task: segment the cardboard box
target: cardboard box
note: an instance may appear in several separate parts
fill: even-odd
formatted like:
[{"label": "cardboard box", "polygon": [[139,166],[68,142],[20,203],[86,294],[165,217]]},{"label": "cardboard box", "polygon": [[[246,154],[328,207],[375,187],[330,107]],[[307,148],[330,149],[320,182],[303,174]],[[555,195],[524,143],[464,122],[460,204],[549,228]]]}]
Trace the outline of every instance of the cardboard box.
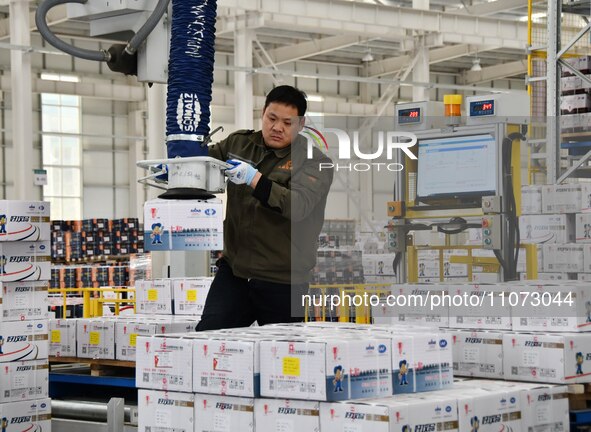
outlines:
[{"label": "cardboard box", "polygon": [[591,291],[586,283],[569,283],[557,285],[546,284],[533,286],[524,286],[516,288],[522,293],[519,297],[506,298],[506,301],[518,301],[512,307],[512,322],[513,330],[529,332],[533,331],[552,332],[582,332],[591,331]]},{"label": "cardboard box", "polygon": [[444,285],[414,284],[403,284],[394,286],[392,290],[392,294],[398,296],[403,296],[407,300],[407,305],[403,306],[398,302],[396,306],[386,306],[387,310],[383,313],[394,316],[394,322],[407,324],[428,325],[435,325],[441,327],[449,327],[449,309],[448,305],[441,302],[440,306],[431,307],[429,303],[429,297],[434,296],[442,296],[448,294],[448,288]]},{"label": "cardboard box", "polygon": [[208,338],[200,339],[196,338],[193,343],[193,391],[197,393],[204,393],[221,395],[255,397],[260,395],[259,345],[262,337],[234,336],[213,335]]},{"label": "cardboard box", "polygon": [[196,325],[195,321],[181,321],[165,320],[161,318],[143,322],[138,318],[130,318],[132,319],[117,321],[115,324],[115,343],[116,349],[115,356],[116,360],[136,361],[137,336],[149,336],[157,334],[164,334],[190,332],[194,331]]},{"label": "cardboard box", "polygon": [[581,207],[582,199],[581,195],[582,191],[580,184],[563,184],[559,185],[542,185],[542,209],[544,214],[576,213],[581,211]]},{"label": "cardboard box", "polygon": [[335,334],[329,336],[314,338],[295,338],[291,340],[282,340],[262,341],[260,345],[261,395],[267,397],[288,397],[296,399],[307,399],[332,401],[384,396],[392,394],[392,383],[390,338],[366,335],[355,338],[349,335],[344,339]]},{"label": "cardboard box", "polygon": [[584,183],[580,183],[581,189],[581,198],[580,213],[591,213],[591,182],[586,182]]},{"label": "cardboard box", "polygon": [[195,395],[191,394],[140,389],[138,392],[138,432],[163,431],[182,431],[189,432],[194,431],[195,401]]},{"label": "cardboard box", "polygon": [[6,282],[0,284],[0,322],[5,321],[18,321],[48,319],[48,282]]},{"label": "cardboard box", "polygon": [[504,366],[504,375],[507,380],[563,384],[591,382],[591,334],[583,333],[564,333],[560,334],[505,334],[503,338]]},{"label": "cardboard box", "polygon": [[254,408],[255,400],[250,398],[245,398],[196,394],[195,397],[195,432],[228,431],[254,432]]},{"label": "cardboard box", "polygon": [[74,319],[51,319],[49,322],[49,355],[59,357],[74,357],[77,355],[76,346],[76,335],[77,327],[76,325],[78,320]]},{"label": "cardboard box", "polygon": [[50,240],[50,202],[34,201],[0,200],[0,242],[35,241]]},{"label": "cardboard box", "polygon": [[48,386],[49,366],[47,360],[32,360],[30,361],[20,361],[7,363],[0,368],[0,403],[5,403],[44,398],[48,398]]},{"label": "cardboard box", "polygon": [[477,429],[480,432],[497,432],[500,430],[517,431],[524,430],[522,426],[520,396],[520,391],[507,389],[492,390],[488,391],[469,388],[457,390],[458,394],[459,432],[472,432]]},{"label": "cardboard box", "polygon": [[476,377],[498,379],[503,379],[503,333],[492,331],[477,331],[455,330],[450,329],[448,333],[451,338],[453,353],[453,372],[454,376]]},{"label": "cardboard box", "polygon": [[49,241],[41,241],[37,242],[0,242],[0,282],[33,281],[47,281],[51,279],[51,266],[50,257],[51,249]]},{"label": "cardboard box", "polygon": [[0,323],[0,363],[26,360],[47,359],[48,355],[48,320],[36,320],[34,321],[20,321]]},{"label": "cardboard box", "polygon": [[156,335],[149,337],[138,336],[137,341],[139,348],[136,354],[136,387],[141,388],[146,388],[170,391],[192,392],[192,353],[193,341],[189,339],[164,335]]},{"label": "cardboard box", "polygon": [[42,431],[51,431],[51,400],[47,398],[28,401],[22,401],[4,404],[0,404],[0,421],[5,421],[6,427],[2,428],[3,432]]},{"label": "cardboard box", "polygon": [[452,288],[450,286],[450,293],[468,300],[463,300],[461,306],[456,306],[452,301],[449,310],[449,327],[454,328],[487,330],[511,330],[511,308],[508,302],[503,303],[500,298],[506,290],[506,286],[500,285],[459,284]]},{"label": "cardboard box", "polygon": [[77,323],[77,357],[85,358],[104,359],[115,359],[115,321],[110,319],[93,318],[91,319],[79,319]]},{"label": "cardboard box", "polygon": [[392,360],[392,377],[394,394],[424,392],[449,388],[453,383],[452,363],[453,361],[451,341],[449,335],[435,331],[429,333],[394,330],[390,333],[391,338]]},{"label": "cardboard box", "polygon": [[591,213],[580,213],[576,215],[576,243],[591,243]]},{"label": "cardboard box", "polygon": [[361,401],[355,402],[333,403],[320,403],[320,424],[322,432],[339,432],[352,430],[353,431],[390,432],[394,430],[392,427],[391,408],[387,405],[374,402],[372,400],[365,402]]},{"label": "cardboard box", "polygon": [[[527,270],[527,254],[525,249],[521,248],[519,249],[518,256],[517,271],[525,274]],[[543,271],[543,245],[536,245],[537,255],[537,264],[538,272]]]},{"label": "cardboard box", "polygon": [[569,215],[564,214],[560,215],[524,215],[519,217],[520,239],[521,243],[537,243],[535,244],[545,243],[560,244],[571,243],[575,241],[575,219],[574,215]]},{"label": "cardboard box", "polygon": [[187,200],[168,200],[158,199],[147,201],[144,205],[144,211],[145,249],[149,251],[170,250],[223,250],[223,205],[221,200],[216,197],[207,201]]},{"label": "cardboard box", "polygon": [[568,431],[570,426],[568,389],[564,386],[545,386],[541,387],[532,385],[531,389],[522,389],[521,394],[522,424],[530,430],[543,432],[560,431]]},{"label": "cardboard box", "polygon": [[429,393],[429,398],[416,397],[419,395],[408,395],[362,401],[353,401],[342,403],[322,403],[320,408],[321,428],[322,432],[363,431],[373,432],[410,431],[458,431],[458,407],[454,397],[440,395],[441,392]]},{"label": "cardboard box", "polygon": [[584,246],[581,244],[546,244],[543,246],[544,264],[543,268],[544,272],[571,272],[575,273],[584,271]]},{"label": "cardboard box", "polygon": [[173,311],[173,298],[172,281],[169,279],[159,279],[157,280],[150,280],[136,281],[136,310],[138,314],[168,314],[172,315]]},{"label": "cardboard box", "polygon": [[274,399],[255,399],[255,423],[257,432],[298,431],[320,432],[320,407],[318,402],[294,400]]},{"label": "cardboard box", "polygon": [[173,286],[174,306],[174,315],[195,315],[199,316],[202,314],[205,303],[213,278],[203,277],[204,278],[182,279],[176,279],[172,281]]},{"label": "cardboard box", "polygon": [[542,214],[542,185],[532,185],[530,186],[521,186],[521,214]]}]

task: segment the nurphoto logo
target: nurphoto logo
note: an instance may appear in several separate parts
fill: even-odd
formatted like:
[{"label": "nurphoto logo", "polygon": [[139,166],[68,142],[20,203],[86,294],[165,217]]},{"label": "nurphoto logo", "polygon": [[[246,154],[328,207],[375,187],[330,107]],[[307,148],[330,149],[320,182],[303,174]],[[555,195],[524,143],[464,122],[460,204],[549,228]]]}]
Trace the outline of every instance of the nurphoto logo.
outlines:
[{"label": "nurphoto logo", "polygon": [[[337,171],[349,171],[364,172],[374,169],[396,172],[401,171],[405,168],[400,162],[392,162],[395,150],[400,150],[409,158],[416,161],[417,157],[410,149],[418,143],[415,133],[403,131],[376,131],[377,148],[367,152],[360,145],[360,130],[347,131],[337,128],[325,128],[321,130],[307,126],[301,132],[307,138],[307,158],[312,160],[314,146],[326,154],[329,150],[329,145],[326,137],[330,134],[336,137],[338,161],[330,163],[325,162],[319,163],[319,170],[333,169]],[[383,159],[385,155],[386,161],[382,162],[374,162],[378,159]],[[357,159],[361,162],[350,163],[351,159]]]}]

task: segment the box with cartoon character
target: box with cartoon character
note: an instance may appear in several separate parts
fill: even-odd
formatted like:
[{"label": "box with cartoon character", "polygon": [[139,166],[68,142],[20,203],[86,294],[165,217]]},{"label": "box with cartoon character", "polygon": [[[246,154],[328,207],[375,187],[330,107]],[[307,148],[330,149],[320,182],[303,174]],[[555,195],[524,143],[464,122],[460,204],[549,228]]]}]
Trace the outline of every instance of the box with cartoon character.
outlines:
[{"label": "box with cartoon character", "polygon": [[456,390],[457,395],[459,426],[459,432],[487,432],[510,431],[522,431],[522,417],[520,399],[520,390],[516,389],[493,389],[487,390],[471,387],[467,387]]},{"label": "box with cartoon character", "polygon": [[34,201],[0,200],[0,242],[31,241],[35,241],[50,240],[50,202]]},{"label": "box with cartoon character", "polygon": [[576,383],[591,383],[591,334],[585,333],[563,333],[561,334],[505,334],[503,340],[504,362],[504,375],[507,380],[565,384]]},{"label": "box with cartoon character", "polygon": [[[311,401],[276,399],[255,399],[255,416],[256,432],[272,432],[283,431],[320,432],[319,403]],[[235,430],[248,430],[241,428]],[[235,429],[226,429],[229,431]],[[223,430],[221,429],[212,429],[215,430]]]},{"label": "box with cartoon character", "polygon": [[392,394],[391,347],[389,338],[373,335],[354,334],[340,335],[334,332],[323,336],[295,338],[291,340],[263,340],[260,345],[261,395],[267,397],[319,400],[320,401],[334,401],[385,396]]},{"label": "box with cartoon character", "polygon": [[34,400],[14,402],[4,404],[0,404],[0,430],[3,432],[21,432],[25,431],[38,432],[51,431],[51,400],[47,398]]},{"label": "box with cartoon character", "polygon": [[393,392],[397,394],[432,391],[451,387],[453,383],[452,358],[452,347],[449,335],[435,331],[430,333],[393,331],[391,335]]},{"label": "box with cartoon character", "polygon": [[223,205],[220,199],[214,198],[206,201],[186,200],[168,200],[158,199],[147,201],[144,205],[144,242],[145,250],[150,251],[173,250],[223,250]]},{"label": "box with cartoon character", "polygon": [[456,383],[456,388],[469,390],[475,388],[483,389],[494,392],[506,390],[519,392],[522,424],[522,430],[533,431],[542,431],[565,432],[569,430],[569,403],[568,390],[566,386],[546,384],[505,381],[479,380],[469,380]]},{"label": "box with cartoon character", "polygon": [[51,249],[49,241],[41,241],[37,242],[0,242],[0,282],[33,281],[47,281],[51,279]]},{"label": "box with cartoon character", "polygon": [[136,387],[141,388],[146,388],[169,391],[192,392],[192,352],[193,340],[182,335],[155,335],[150,337],[138,336],[137,340],[136,363]]}]

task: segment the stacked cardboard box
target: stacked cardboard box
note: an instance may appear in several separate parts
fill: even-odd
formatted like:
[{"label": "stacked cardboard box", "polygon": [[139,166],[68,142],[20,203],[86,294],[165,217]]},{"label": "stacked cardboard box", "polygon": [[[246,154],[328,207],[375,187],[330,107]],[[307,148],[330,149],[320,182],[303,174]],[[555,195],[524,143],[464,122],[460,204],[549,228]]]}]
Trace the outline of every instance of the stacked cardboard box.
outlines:
[{"label": "stacked cardboard box", "polygon": [[48,398],[48,281],[50,277],[50,247],[49,202],[0,201],[0,362],[2,366],[0,370],[0,416],[2,423],[2,429],[10,431],[13,424],[25,425],[27,430],[50,429],[50,402]]}]

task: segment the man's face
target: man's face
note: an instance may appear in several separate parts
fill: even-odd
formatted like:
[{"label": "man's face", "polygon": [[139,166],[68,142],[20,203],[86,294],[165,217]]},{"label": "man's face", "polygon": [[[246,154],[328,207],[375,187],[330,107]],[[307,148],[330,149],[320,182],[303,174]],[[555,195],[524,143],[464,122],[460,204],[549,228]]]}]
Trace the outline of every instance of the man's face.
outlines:
[{"label": "man's face", "polygon": [[275,149],[279,149],[287,147],[291,144],[292,140],[303,127],[304,117],[298,123],[298,112],[296,107],[275,102],[271,102],[263,111],[262,126],[262,132],[265,143],[268,147]]}]

